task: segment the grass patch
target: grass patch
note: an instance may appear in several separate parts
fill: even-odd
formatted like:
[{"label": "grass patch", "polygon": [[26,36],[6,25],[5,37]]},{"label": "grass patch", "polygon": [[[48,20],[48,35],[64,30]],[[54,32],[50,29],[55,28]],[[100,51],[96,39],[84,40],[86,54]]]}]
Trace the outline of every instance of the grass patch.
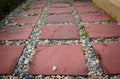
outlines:
[{"label": "grass patch", "polygon": [[23,10],[27,11],[31,9],[31,6],[29,5],[27,5],[23,7]]},{"label": "grass patch", "polygon": [[103,43],[104,41],[105,43],[105,38],[100,38],[98,41]]},{"label": "grass patch", "polygon": [[84,25],[79,25],[78,27],[78,31],[79,30],[84,28]]},{"label": "grass patch", "polygon": [[109,20],[106,21],[110,23],[111,22],[115,22],[117,18],[116,16],[112,16]]},{"label": "grass patch", "polygon": [[34,14],[32,15],[34,16],[38,16],[40,15],[36,13]]},{"label": "grass patch", "polygon": [[84,27],[84,25],[80,25],[80,29],[83,29]]},{"label": "grass patch", "polygon": [[81,2],[88,1],[92,1],[90,0],[74,0],[74,2],[78,2],[77,1]]},{"label": "grass patch", "polygon": [[84,32],[80,34],[80,36],[84,36],[87,37],[88,36],[88,32]]}]

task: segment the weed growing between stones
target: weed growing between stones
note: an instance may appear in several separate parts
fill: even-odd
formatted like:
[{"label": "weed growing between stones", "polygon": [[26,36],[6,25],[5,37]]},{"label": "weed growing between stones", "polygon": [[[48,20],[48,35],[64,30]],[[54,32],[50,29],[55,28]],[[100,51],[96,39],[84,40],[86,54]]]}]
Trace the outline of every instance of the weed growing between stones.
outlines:
[{"label": "weed growing between stones", "polygon": [[97,41],[104,43],[105,42],[105,38],[101,38]]},{"label": "weed growing between stones", "polygon": [[88,32],[84,32],[80,34],[80,36],[84,36],[87,37],[88,36]]},{"label": "weed growing between stones", "polygon": [[27,6],[23,7],[23,10],[27,11],[31,9],[30,5],[25,5]]},{"label": "weed growing between stones", "polygon": [[77,1],[81,2],[86,1],[92,1],[90,0],[73,0],[76,2]]},{"label": "weed growing between stones", "polygon": [[113,22],[115,22],[117,18],[116,16],[112,16],[109,20],[107,20],[108,23]]},{"label": "weed growing between stones", "polygon": [[79,28],[79,29],[83,29],[84,27],[84,25],[80,25]]}]

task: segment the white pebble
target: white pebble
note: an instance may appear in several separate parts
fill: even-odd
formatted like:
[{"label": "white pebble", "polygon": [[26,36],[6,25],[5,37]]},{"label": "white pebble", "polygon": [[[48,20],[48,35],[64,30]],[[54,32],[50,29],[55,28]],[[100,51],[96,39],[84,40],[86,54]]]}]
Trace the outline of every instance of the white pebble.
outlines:
[{"label": "white pebble", "polygon": [[24,62],[24,64],[28,64],[29,60],[26,59]]},{"label": "white pebble", "polygon": [[57,69],[56,65],[55,67],[54,65],[52,68],[53,71],[56,71]]},{"label": "white pebble", "polygon": [[67,77],[63,78],[66,79],[70,79],[68,75]]},{"label": "white pebble", "polygon": [[96,60],[96,63],[99,63],[99,60]]}]

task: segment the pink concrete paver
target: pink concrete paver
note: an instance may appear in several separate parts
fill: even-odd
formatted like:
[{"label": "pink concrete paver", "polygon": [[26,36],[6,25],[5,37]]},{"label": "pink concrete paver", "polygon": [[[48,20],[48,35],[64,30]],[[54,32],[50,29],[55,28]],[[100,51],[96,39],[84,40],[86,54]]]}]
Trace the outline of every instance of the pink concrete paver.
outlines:
[{"label": "pink concrete paver", "polygon": [[85,6],[89,6],[94,5],[93,3],[89,2],[83,2],[77,3],[77,2],[73,4],[75,7]]},{"label": "pink concrete paver", "polygon": [[70,1],[68,0],[51,0],[51,2],[58,3],[64,3],[65,1],[65,3]]},{"label": "pink concrete paver", "polygon": [[87,31],[90,38],[95,38],[108,37],[120,37],[120,26],[116,24],[86,24],[85,27],[86,32]]},{"label": "pink concrete paver", "polygon": [[[62,75],[87,75],[87,70],[85,62],[85,60],[82,49],[82,45],[61,45],[45,46],[41,46],[43,45],[37,47],[37,51],[35,55],[34,54],[33,62],[32,62],[29,70],[29,74],[35,75],[39,74],[46,75],[53,75],[57,74]],[[56,68],[56,71],[54,71],[52,70],[53,66],[56,66],[57,70]]]},{"label": "pink concrete paver", "polygon": [[70,23],[71,22],[75,22],[75,20],[73,16],[74,15],[68,14],[59,14],[57,15],[49,15],[47,18],[46,23],[59,23],[66,22]]},{"label": "pink concrete paver", "polygon": [[24,40],[28,39],[33,29],[33,27],[32,26],[28,27],[29,26],[25,27],[15,27],[5,26],[7,27],[3,27],[0,33],[0,40]]},{"label": "pink concrete paver", "polygon": [[24,47],[22,46],[0,46],[0,74],[13,74],[15,67],[20,57],[20,56],[22,53]]},{"label": "pink concrete paver", "polygon": [[107,14],[99,13],[94,13],[92,14],[81,14],[79,15],[82,21],[86,22],[90,22],[103,21],[109,20],[110,18]]},{"label": "pink concrete paver", "polygon": [[79,31],[78,31],[76,26],[44,26],[41,33],[40,38],[41,39],[79,39]]},{"label": "pink concrete paver", "polygon": [[14,17],[13,22],[13,23],[22,24],[33,24],[37,23],[37,22],[39,18],[39,16],[16,16],[18,17]]},{"label": "pink concrete paver", "polygon": [[53,8],[58,8],[69,7],[69,4],[65,3],[54,3],[49,6]]},{"label": "pink concrete paver", "polygon": [[56,13],[72,13],[72,10],[69,8],[50,8],[48,12],[49,13],[51,14]]},{"label": "pink concrete paver", "polygon": [[44,2],[43,4],[33,4],[31,5],[31,9],[41,9],[45,6]]},{"label": "pink concrete paver", "polygon": [[80,7],[76,7],[76,9],[78,13],[91,12],[97,12],[97,11],[96,7],[92,6],[82,6]]},{"label": "pink concrete paver", "polygon": [[22,14],[28,14],[26,15],[35,14],[40,14],[42,11],[42,9],[31,9],[33,10],[29,10],[27,11],[23,10],[19,13]]},{"label": "pink concrete paver", "polygon": [[37,4],[41,5],[42,4],[46,4],[47,1],[43,0],[41,1],[34,1],[33,4]]},{"label": "pink concrete paver", "polygon": [[93,44],[93,49],[94,47],[96,54],[97,52],[97,56],[98,54],[100,58],[100,63],[106,75],[107,74],[120,74],[120,61],[119,63],[120,55],[120,43],[106,43],[102,44],[96,43],[98,44]]}]

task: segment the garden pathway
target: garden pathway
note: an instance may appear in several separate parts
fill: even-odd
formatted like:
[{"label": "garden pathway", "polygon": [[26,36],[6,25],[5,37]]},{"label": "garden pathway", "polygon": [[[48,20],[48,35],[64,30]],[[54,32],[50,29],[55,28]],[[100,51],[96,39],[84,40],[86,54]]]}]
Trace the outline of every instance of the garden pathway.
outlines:
[{"label": "garden pathway", "polygon": [[120,55],[120,24],[115,21],[115,17],[111,17],[93,3],[89,1],[79,1],[65,0],[29,0],[29,2],[26,1],[22,7],[7,18],[4,23],[2,23],[3,27],[0,31],[0,79],[13,79],[11,78],[20,79],[75,79],[120,79],[120,61],[119,63]]}]

